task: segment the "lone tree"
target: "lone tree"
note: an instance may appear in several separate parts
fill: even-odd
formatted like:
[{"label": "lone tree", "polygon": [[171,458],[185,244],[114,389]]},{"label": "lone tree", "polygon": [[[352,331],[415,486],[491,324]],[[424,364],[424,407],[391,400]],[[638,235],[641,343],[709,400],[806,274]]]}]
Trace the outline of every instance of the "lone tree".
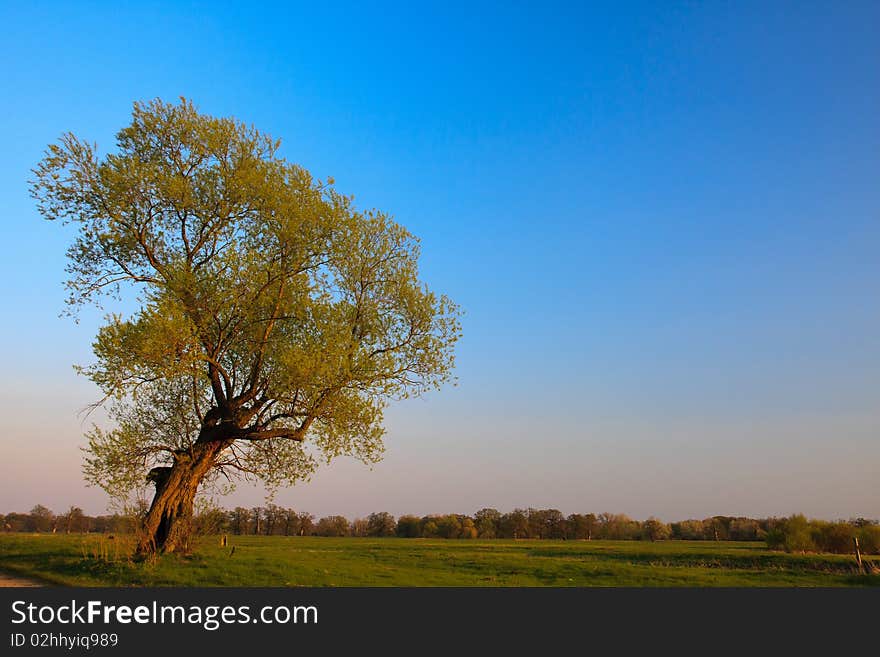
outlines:
[{"label": "lone tree", "polygon": [[108,432],[95,427],[89,434],[83,474],[114,497],[124,497],[148,479],[156,486],[138,547],[138,553],[185,551],[198,487],[223,477],[263,480],[269,487],[288,485],[309,476],[318,463],[345,453],[370,463],[382,458],[383,411],[389,400],[418,395],[449,380],[460,330],[458,307],[447,298],[433,293],[417,278],[418,240],[382,211],[358,212],[349,198],[278,155],[280,142],[236,120],[203,115],[186,99],[176,103],[134,103],[132,123],[117,134],[117,152],[99,157],[94,146],[68,133],[50,147],[34,172],[32,193],[44,218],[77,225],[77,237],[67,252],[71,313],[85,303],[129,299],[128,313],[108,315],[94,342],[95,363],[78,369],[101,387],[116,427]]}]

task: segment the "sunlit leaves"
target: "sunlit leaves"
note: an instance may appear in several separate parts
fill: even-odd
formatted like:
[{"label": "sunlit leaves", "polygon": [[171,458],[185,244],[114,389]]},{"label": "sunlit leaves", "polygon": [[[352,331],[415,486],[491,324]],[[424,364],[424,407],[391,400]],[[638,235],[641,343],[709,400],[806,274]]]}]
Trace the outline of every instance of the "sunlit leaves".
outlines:
[{"label": "sunlit leaves", "polygon": [[233,440],[216,465],[225,474],[255,477],[277,486],[309,475],[316,463],[345,453],[372,463],[382,454],[382,412],[389,399],[418,395],[449,380],[453,364],[453,347],[460,334],[457,306],[418,280],[418,241],[382,211],[359,212],[348,197],[278,155],[279,141],[235,120],[202,115],[186,99],[176,104],[157,101],[135,104],[131,124],[118,133],[115,152],[100,158],[95,147],[69,134],[50,147],[34,172],[33,194],[44,217],[77,224],[78,234],[68,253],[72,307],[117,294],[137,294],[140,307],[131,316],[110,315],[94,341],[95,363],[81,370],[118,402],[115,432],[92,432],[87,472],[95,482],[133,481],[132,472],[173,459],[161,446],[187,450],[197,440]]}]

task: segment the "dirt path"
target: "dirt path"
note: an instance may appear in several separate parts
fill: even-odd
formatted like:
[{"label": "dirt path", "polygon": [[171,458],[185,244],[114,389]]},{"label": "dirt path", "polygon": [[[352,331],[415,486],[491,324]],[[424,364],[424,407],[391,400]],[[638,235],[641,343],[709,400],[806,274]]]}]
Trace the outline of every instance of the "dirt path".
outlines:
[{"label": "dirt path", "polygon": [[45,586],[45,584],[41,582],[21,576],[11,574],[0,571],[0,587],[38,587]]}]

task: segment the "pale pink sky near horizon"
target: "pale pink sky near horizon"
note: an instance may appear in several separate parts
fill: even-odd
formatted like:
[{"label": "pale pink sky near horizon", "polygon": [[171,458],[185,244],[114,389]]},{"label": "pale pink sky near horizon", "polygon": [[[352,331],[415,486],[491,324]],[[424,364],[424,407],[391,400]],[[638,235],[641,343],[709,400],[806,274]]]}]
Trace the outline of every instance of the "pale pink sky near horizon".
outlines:
[{"label": "pale pink sky near horizon", "polygon": [[[668,521],[717,515],[778,516],[798,512],[824,519],[880,516],[875,490],[878,450],[870,439],[877,425],[877,416],[852,415],[755,419],[718,425],[708,418],[637,418],[597,414],[576,428],[551,412],[547,417],[517,416],[516,408],[509,408],[507,426],[495,422],[500,408],[484,415],[468,403],[466,386],[395,406],[389,414],[386,459],[371,468],[346,457],[320,469],[312,481],[278,491],[274,502],[318,515],[341,514],[353,519],[378,510],[395,514],[472,513],[485,506],[507,511],[517,507],[558,508],[565,513],[610,511],[641,519],[652,515]],[[84,487],[79,468],[83,424],[101,420],[99,413],[85,419],[77,412],[96,397],[91,384],[61,371],[47,387],[26,386],[3,389],[4,406],[17,409],[3,439],[4,475],[0,480],[0,513],[28,510],[39,502],[59,513],[74,504],[91,514],[107,512],[107,498],[100,489]],[[235,493],[218,500],[224,507],[264,505],[263,489],[243,484]],[[452,416],[455,432],[439,429]]]}]

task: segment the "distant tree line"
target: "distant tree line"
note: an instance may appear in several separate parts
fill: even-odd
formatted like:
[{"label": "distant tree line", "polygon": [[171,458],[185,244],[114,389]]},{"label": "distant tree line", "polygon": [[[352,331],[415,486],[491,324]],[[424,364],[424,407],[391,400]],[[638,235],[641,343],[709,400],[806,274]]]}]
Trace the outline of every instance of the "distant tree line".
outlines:
[{"label": "distant tree line", "polygon": [[[780,518],[755,519],[744,517],[716,516],[700,520],[692,519],[668,524],[652,517],[640,522],[622,514],[565,514],[555,509],[516,509],[505,514],[493,508],[481,509],[471,516],[458,514],[395,517],[385,511],[352,520],[338,514],[317,519],[312,514],[270,504],[265,506],[227,510],[204,504],[193,519],[195,532],[206,535],[226,533],[237,535],[478,539],[643,540],[765,541],[770,548],[792,552],[815,552],[849,553],[853,551],[853,538],[858,538],[862,554],[880,554],[880,525],[879,521],[861,518],[831,522],[807,519],[803,514]],[[130,531],[136,525],[137,513],[122,515],[87,516],[76,506],[59,515],[38,504],[29,512],[0,515],[0,525],[5,531],[70,533]]]},{"label": "distant tree line", "polygon": [[6,532],[71,533],[124,533],[133,531],[135,515],[118,514],[93,516],[86,515],[81,508],[72,506],[65,512],[61,514],[56,514],[43,505],[36,505],[27,513],[10,512],[4,515],[0,513],[0,529]]},{"label": "distant tree line", "polygon": [[830,522],[811,520],[800,514],[796,514],[777,522],[768,532],[766,538],[768,547],[789,552],[820,552],[843,553],[852,552],[854,548],[854,539],[858,540],[860,549],[863,554],[880,554],[880,527],[877,522],[859,518],[848,522]]}]

